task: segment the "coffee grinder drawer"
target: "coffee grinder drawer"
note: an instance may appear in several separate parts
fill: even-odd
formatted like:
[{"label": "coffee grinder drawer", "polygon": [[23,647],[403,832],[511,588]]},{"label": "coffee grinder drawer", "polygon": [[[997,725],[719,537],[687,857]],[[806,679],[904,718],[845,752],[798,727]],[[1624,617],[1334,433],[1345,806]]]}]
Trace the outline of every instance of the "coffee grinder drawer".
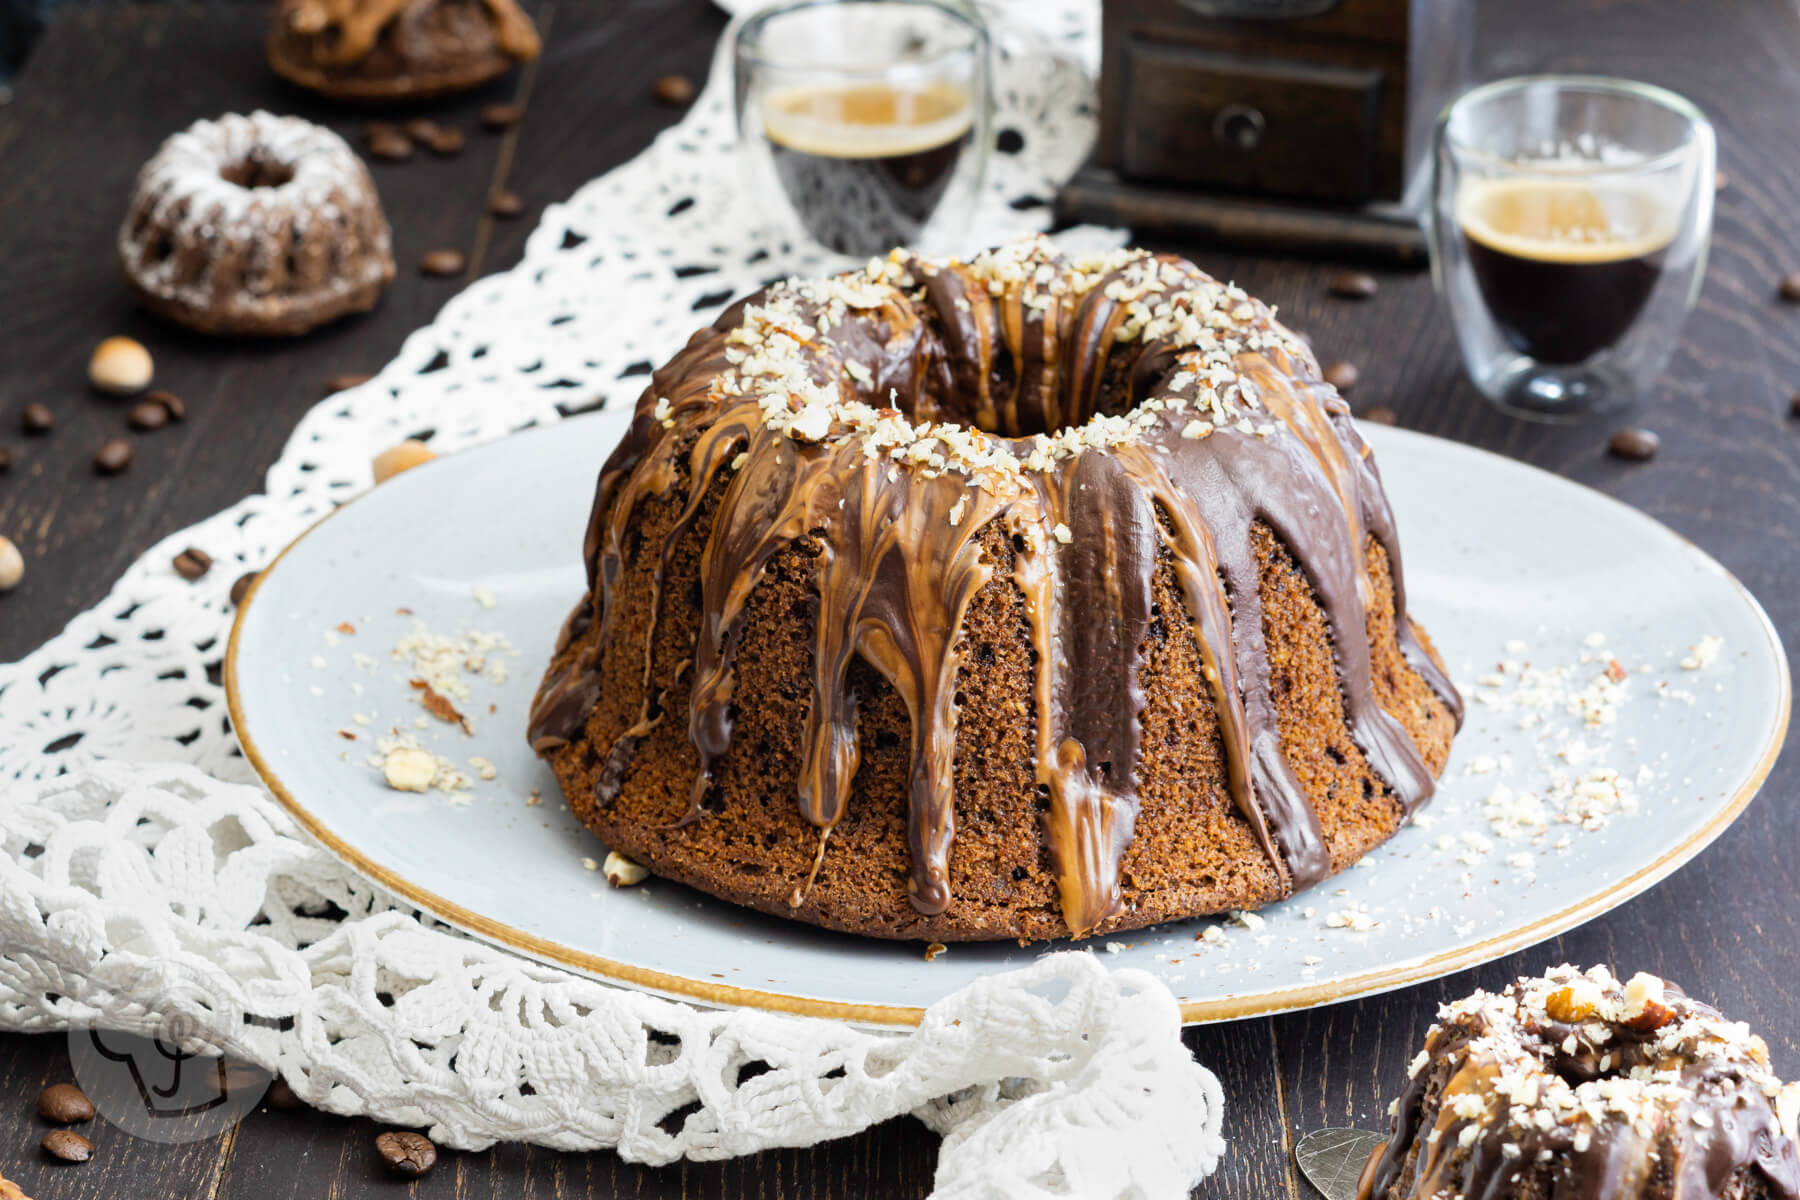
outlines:
[{"label": "coffee grinder drawer", "polygon": [[1118,168],[1128,178],[1357,204],[1370,200],[1376,193],[1382,74],[1377,70],[1242,56],[1133,38],[1127,48]]}]

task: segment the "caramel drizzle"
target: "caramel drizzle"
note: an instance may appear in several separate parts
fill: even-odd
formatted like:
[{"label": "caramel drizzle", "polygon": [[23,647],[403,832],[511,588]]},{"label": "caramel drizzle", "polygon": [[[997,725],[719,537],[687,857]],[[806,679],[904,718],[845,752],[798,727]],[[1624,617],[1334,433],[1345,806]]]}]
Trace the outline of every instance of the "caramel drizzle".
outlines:
[{"label": "caramel drizzle", "polygon": [[[418,0],[299,0],[288,11],[288,26],[297,34],[316,37],[334,29],[339,33],[334,44],[321,43],[313,52],[321,65],[342,66],[362,60],[373,48],[384,29],[418,4]],[[536,57],[542,45],[533,24],[513,0],[483,0],[494,25],[496,43],[507,56],[522,61]]]},{"label": "caramel drizzle", "polygon": [[[589,654],[545,686],[533,711],[532,742],[544,752],[575,738],[593,709],[625,541],[643,499],[674,487],[676,447],[690,444],[686,507],[651,560],[656,603],[674,549],[723,471],[729,477],[701,558],[701,624],[692,666],[687,727],[700,759],[684,823],[702,819],[715,765],[730,748],[736,658],[748,600],[773,556],[814,533],[818,609],[797,804],[824,840],[846,811],[860,755],[850,659],[867,660],[906,702],[912,725],[909,826],[913,907],[930,916],[951,904],[950,852],[954,837],[955,696],[963,614],[992,574],[979,534],[997,519],[1015,542],[1012,570],[1039,662],[1034,692],[1036,780],[1049,797],[1046,826],[1065,922],[1078,937],[1100,927],[1121,905],[1119,868],[1136,816],[1143,692],[1138,681],[1160,551],[1167,545],[1196,632],[1222,732],[1231,796],[1270,858],[1298,889],[1331,871],[1317,815],[1283,755],[1262,627],[1259,566],[1249,542],[1252,522],[1266,521],[1306,573],[1330,625],[1351,735],[1409,813],[1432,792],[1432,778],[1404,730],[1375,700],[1369,679],[1365,529],[1388,549],[1400,632],[1410,642],[1390,517],[1360,439],[1294,373],[1317,374],[1277,349],[1241,357],[1280,428],[1266,439],[1223,428],[1205,439],[1182,438],[1173,413],[1105,452],[1086,451],[1044,472],[936,475],[869,457],[860,438],[839,433],[815,444],[798,442],[766,424],[756,396],[717,389],[723,345],[757,297],[735,307],[653,379],[629,436],[603,472],[587,546],[591,586],[567,637],[597,619],[603,627]],[[1198,390],[1172,384],[1179,346],[1117,342],[1126,309],[1095,285],[1074,306],[1057,297],[1028,306],[1017,284],[995,297],[961,268],[911,264],[925,284],[917,302],[895,289],[881,309],[838,322],[807,344],[813,376],[849,398],[880,404],[893,388],[908,411],[1017,431],[1082,423],[1099,410],[1109,355],[1127,352],[1134,397]],[[608,803],[625,777],[636,743],[662,716],[647,644],[641,715],[608,748],[595,798]],[[1413,661],[1453,707],[1456,693],[1420,650]],[[648,416],[658,397],[670,402],[659,421]]]}]

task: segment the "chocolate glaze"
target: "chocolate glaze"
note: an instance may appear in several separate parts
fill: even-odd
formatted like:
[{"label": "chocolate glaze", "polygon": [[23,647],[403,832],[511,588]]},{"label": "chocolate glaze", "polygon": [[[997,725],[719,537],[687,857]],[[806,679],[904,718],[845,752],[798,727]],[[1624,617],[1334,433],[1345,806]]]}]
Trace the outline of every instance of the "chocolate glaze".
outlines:
[{"label": "chocolate glaze", "polygon": [[[1628,1076],[1633,1068],[1666,1068],[1678,1072],[1670,1096],[1648,1106],[1636,1121],[1610,1110],[1597,1119],[1531,1120],[1541,1110],[1517,1103],[1496,1081],[1521,1056],[1493,1050],[1484,1039],[1493,1029],[1481,1015],[1462,1014],[1435,1028],[1426,1045],[1429,1063],[1415,1072],[1395,1104],[1389,1140],[1370,1158],[1359,1183],[1358,1200],[1424,1200],[1453,1195],[1474,1200],[1497,1200],[1526,1195],[1565,1200],[1697,1200],[1755,1195],[1800,1200],[1800,1164],[1791,1129],[1784,1129],[1766,1089],[1766,1057],[1759,1063],[1747,1047],[1688,1057],[1659,1041],[1658,1032],[1607,1021],[1607,1038],[1597,1045],[1591,1036],[1594,1026],[1522,1014],[1516,1033],[1525,1056],[1571,1083]],[[1722,1021],[1717,1011],[1666,985],[1674,1020]],[[1453,1106],[1463,1096],[1476,1096],[1488,1106],[1480,1118],[1458,1118]],[[1763,1193],[1743,1190],[1750,1179],[1762,1184]],[[1472,1125],[1476,1132],[1467,1146],[1461,1140]]]},{"label": "chocolate glaze", "polygon": [[[1183,436],[1187,414],[1146,410],[1131,436],[1033,470],[938,474],[879,456],[839,421],[824,439],[802,442],[768,422],[758,393],[713,386],[732,367],[731,334],[753,318],[778,332],[760,294],[736,305],[651,379],[630,431],[603,468],[585,546],[590,590],[569,620],[558,651],[599,622],[594,646],[541,688],[529,734],[541,754],[578,738],[598,700],[598,665],[613,639],[611,602],[642,501],[686,492],[685,508],[660,545],[638,552],[659,598],[663,572],[710,492],[723,487],[701,559],[701,629],[692,660],[688,731],[700,759],[685,822],[703,818],[713,765],[731,747],[734,665],[747,602],[771,556],[803,541],[817,562],[812,697],[796,800],[825,843],[846,807],[859,759],[856,697],[846,685],[851,658],[862,657],[896,688],[912,718],[910,789],[911,901],[922,914],[941,913],[953,900],[948,856],[955,833],[956,682],[964,611],[997,567],[982,552],[981,532],[997,521],[1015,546],[1012,565],[1036,655],[1036,770],[1065,921],[1077,936],[1095,929],[1119,908],[1118,867],[1137,814],[1142,658],[1161,555],[1171,556],[1200,644],[1223,736],[1233,799],[1273,862],[1298,889],[1331,871],[1317,815],[1283,756],[1263,632],[1252,523],[1266,522],[1307,576],[1330,625],[1350,733],[1407,813],[1431,795],[1432,778],[1404,729],[1375,702],[1368,672],[1366,538],[1374,537],[1390,558],[1398,633],[1409,659],[1460,719],[1457,693],[1416,640],[1404,609],[1401,560],[1378,476],[1344,406],[1262,306],[1241,302],[1234,335],[1267,334],[1235,360],[1262,400],[1261,433],[1226,426],[1206,437]],[[1133,306],[1112,297],[1124,267],[1079,292],[1033,296],[1019,282],[995,289],[967,267],[913,261],[904,280],[834,322],[814,295],[794,293],[810,375],[848,401],[899,407],[909,420],[972,424],[1023,461],[1038,435],[1129,410],[1149,397],[1190,399],[1202,389],[1174,341],[1120,338]],[[669,682],[651,679],[653,628],[644,641],[644,709],[603,754],[596,800],[608,804],[627,775],[636,744],[660,719]],[[1176,282],[1159,300],[1215,284],[1185,261],[1166,258]],[[1040,251],[1035,263],[1068,268]]]}]

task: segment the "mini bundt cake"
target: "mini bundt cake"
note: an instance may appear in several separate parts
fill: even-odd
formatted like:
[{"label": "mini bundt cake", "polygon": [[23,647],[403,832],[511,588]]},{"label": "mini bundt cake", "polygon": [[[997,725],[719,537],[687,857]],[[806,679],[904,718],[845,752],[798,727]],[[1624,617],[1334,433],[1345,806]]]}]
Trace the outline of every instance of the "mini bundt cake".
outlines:
[{"label": "mini bundt cake", "polygon": [[349,313],[370,310],[395,274],[388,226],[367,168],[336,133],[300,119],[259,112],[200,121],[169,138],[142,169],[117,244],[125,277],[142,302],[153,311],[205,333],[299,334]]},{"label": "mini bundt cake", "polygon": [[663,875],[757,909],[860,934],[947,940],[1077,937],[1274,901],[1346,867],[1388,836],[1430,795],[1458,720],[1458,697],[1407,615],[1393,521],[1369,452],[1308,351],[1261,305],[1179,259],[1130,250],[1070,263],[1037,238],[957,263],[894,254],[837,280],[782,282],[738,303],[651,378],[628,434],[603,467],[584,549],[591,588],[569,617],[534,705],[528,737],[551,764],[575,813],[611,847]]},{"label": "mini bundt cake", "polygon": [[536,58],[542,48],[535,26],[514,0],[279,0],[266,47],[270,67],[288,81],[335,99],[363,101],[417,99],[467,90],[499,77],[516,64]]},{"label": "mini bundt cake", "polygon": [[1499,994],[1480,992],[1445,1007],[1410,1069],[1410,1080],[1392,1108],[1390,1139],[1371,1157],[1359,1183],[1358,1200],[1562,1200],[1800,1200],[1800,1158],[1795,1143],[1800,1084],[1783,1084],[1773,1075],[1763,1040],[1657,977],[1640,973],[1622,985],[1602,966],[1583,973],[1564,965],[1539,978],[1521,979]]}]

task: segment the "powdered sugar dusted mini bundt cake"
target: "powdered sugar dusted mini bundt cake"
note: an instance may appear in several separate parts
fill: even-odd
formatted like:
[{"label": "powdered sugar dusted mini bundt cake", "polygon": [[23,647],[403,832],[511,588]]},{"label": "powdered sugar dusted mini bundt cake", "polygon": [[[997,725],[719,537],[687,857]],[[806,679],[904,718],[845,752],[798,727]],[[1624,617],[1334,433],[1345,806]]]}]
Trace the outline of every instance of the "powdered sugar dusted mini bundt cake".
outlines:
[{"label": "powdered sugar dusted mini bundt cake", "polygon": [[1082,936],[1274,901],[1346,867],[1388,836],[1429,796],[1457,723],[1458,698],[1407,614],[1394,524],[1368,449],[1308,350],[1264,306],[1179,259],[1130,250],[1073,262],[1034,239],[956,263],[894,254],[844,278],[780,283],[734,306],[651,378],[629,433],[602,469],[585,548],[590,588],[569,619],[533,709],[530,740],[551,762],[574,812],[612,847],[656,872],[761,910],[867,935],[953,940]]},{"label": "powdered sugar dusted mini bundt cake", "polygon": [[148,308],[205,333],[298,334],[352,312],[371,309],[395,273],[388,225],[366,166],[336,133],[300,119],[259,112],[200,121],[169,138],[141,170],[117,244],[126,280]]},{"label": "powdered sugar dusted mini bundt cake", "polygon": [[1584,972],[1563,965],[1538,978],[1521,979],[1500,993],[1478,992],[1441,1010],[1392,1110],[1390,1139],[1370,1160],[1359,1186],[1359,1200],[1564,1200],[1800,1200],[1800,1160],[1795,1143],[1800,1084],[1782,1084],[1770,1070],[1768,1048],[1750,1030],[1653,975],[1639,974],[1622,984],[1603,966]]}]

